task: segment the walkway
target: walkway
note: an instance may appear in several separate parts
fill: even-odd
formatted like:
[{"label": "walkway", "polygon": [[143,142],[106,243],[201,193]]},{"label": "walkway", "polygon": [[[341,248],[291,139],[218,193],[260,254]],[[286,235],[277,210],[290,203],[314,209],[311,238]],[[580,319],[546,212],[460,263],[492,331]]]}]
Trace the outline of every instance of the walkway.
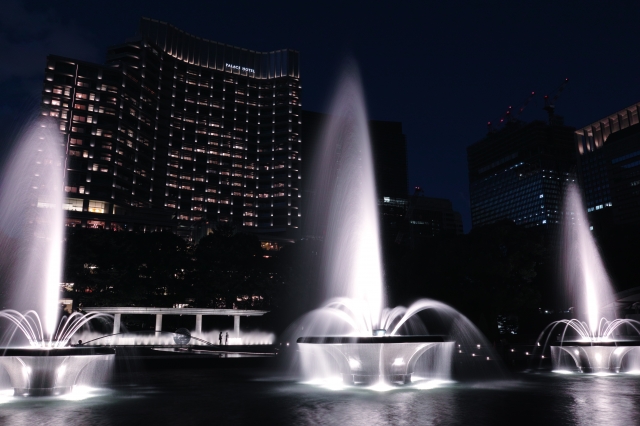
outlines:
[{"label": "walkway", "polygon": [[195,315],[195,332],[202,333],[202,317],[207,315],[234,316],[234,331],[235,337],[240,337],[240,316],[262,316],[270,311],[238,309],[217,309],[195,308],[168,308],[146,307],[89,307],[82,310],[88,312],[106,313],[114,315],[114,320],[113,335],[120,332],[121,314],[132,315],[156,315],[156,320],[155,331],[158,332],[162,331],[162,319],[163,315]]}]

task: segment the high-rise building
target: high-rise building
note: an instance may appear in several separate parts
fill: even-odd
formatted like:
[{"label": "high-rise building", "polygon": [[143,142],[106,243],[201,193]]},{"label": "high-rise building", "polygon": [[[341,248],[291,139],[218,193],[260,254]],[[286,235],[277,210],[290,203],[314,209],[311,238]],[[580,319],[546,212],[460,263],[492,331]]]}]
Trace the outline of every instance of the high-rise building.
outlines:
[{"label": "high-rise building", "polygon": [[[402,130],[402,122],[397,122],[374,120],[369,120],[369,130],[371,142],[377,193],[380,200],[384,197],[407,199],[407,161],[406,138]],[[325,114],[309,111],[302,111],[302,166],[305,176],[301,184],[303,193],[303,211],[310,207],[309,202],[313,196],[312,177],[308,175],[313,169],[316,148],[321,142],[323,127],[329,116]]]},{"label": "high-rise building", "polygon": [[618,224],[640,223],[640,102],[593,123],[575,132],[578,154],[578,166],[579,178],[584,195],[587,212],[591,213],[592,219],[600,223],[612,221]]},{"label": "high-rise building", "polygon": [[472,221],[472,226],[476,227],[506,219],[528,227],[560,223],[563,188],[567,182],[575,180],[575,156],[574,128],[563,125],[560,118],[556,117],[550,124],[542,121],[535,121],[527,123],[517,121],[508,123],[502,130],[490,133],[480,141],[467,148]]},{"label": "high-rise building", "polygon": [[379,197],[405,197],[408,192],[408,178],[406,137],[403,133],[401,122],[396,122],[377,120],[369,120],[369,130],[372,146],[372,151],[376,177],[376,184]]},{"label": "high-rise building", "polygon": [[413,205],[409,208],[412,208],[410,222],[413,228],[413,232],[415,236],[428,237],[444,234],[457,235],[463,234],[463,227],[461,214],[453,209],[452,202],[447,199],[428,197],[416,197],[410,201]]},{"label": "high-rise building", "polygon": [[419,196],[418,187],[415,194],[409,198],[401,198],[383,197],[380,204],[381,214],[381,228],[386,238],[393,239],[398,243],[407,242],[414,244],[428,238],[443,235],[459,235],[463,234],[462,218],[459,212],[453,210],[452,202],[447,199]]},{"label": "high-rise building", "polygon": [[67,205],[69,225],[119,230],[126,228],[156,229],[174,226],[180,235],[192,239],[213,223],[226,222],[245,230],[282,238],[294,238],[298,232],[300,217],[300,171],[301,121],[299,53],[293,50],[259,52],[211,41],[188,34],[167,23],[142,17],[137,37],[109,49],[105,66],[52,55],[47,60],[42,101],[42,114],[57,118],[67,144]]},{"label": "high-rise building", "polygon": [[[378,197],[406,197],[408,192],[407,183],[407,157],[406,138],[402,131],[402,122],[397,122],[377,120],[368,120],[371,144]],[[311,170],[316,148],[321,142],[323,127],[329,116],[326,114],[304,110],[302,114],[303,121],[302,134],[304,143],[303,148],[302,162],[305,173]]]}]

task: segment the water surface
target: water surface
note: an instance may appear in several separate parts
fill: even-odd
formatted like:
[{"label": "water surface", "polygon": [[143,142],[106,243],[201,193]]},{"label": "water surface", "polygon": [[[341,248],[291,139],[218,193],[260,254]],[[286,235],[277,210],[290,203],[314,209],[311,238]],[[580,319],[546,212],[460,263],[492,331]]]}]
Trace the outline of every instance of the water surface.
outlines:
[{"label": "water surface", "polygon": [[472,384],[454,383],[427,390],[404,388],[381,392],[358,388],[350,388],[334,391],[290,380],[279,380],[256,368],[217,368],[203,370],[179,369],[131,374],[118,374],[116,382],[107,387],[89,392],[92,396],[79,400],[54,398],[22,399],[0,395],[0,424],[23,425],[87,425],[197,424],[364,425],[484,425],[507,424],[573,425],[631,425],[640,422],[640,378],[631,375],[599,376],[544,374],[518,374],[513,380]]}]

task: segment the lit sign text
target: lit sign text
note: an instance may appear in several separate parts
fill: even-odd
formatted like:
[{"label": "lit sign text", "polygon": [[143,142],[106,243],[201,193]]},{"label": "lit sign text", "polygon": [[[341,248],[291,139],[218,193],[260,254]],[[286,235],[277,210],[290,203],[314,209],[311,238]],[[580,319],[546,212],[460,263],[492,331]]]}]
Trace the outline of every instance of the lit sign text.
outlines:
[{"label": "lit sign text", "polygon": [[227,63],[225,64],[227,69],[236,70],[249,73],[255,73],[255,70],[251,68],[246,67],[242,67],[239,65],[235,65]]}]

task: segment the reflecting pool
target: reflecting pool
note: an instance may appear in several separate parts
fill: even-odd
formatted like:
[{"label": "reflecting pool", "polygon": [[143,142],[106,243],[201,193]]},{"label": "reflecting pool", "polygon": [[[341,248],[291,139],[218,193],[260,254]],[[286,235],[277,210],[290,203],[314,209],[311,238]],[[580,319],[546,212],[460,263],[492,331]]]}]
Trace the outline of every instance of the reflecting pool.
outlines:
[{"label": "reflecting pool", "polygon": [[498,382],[464,383],[447,382],[381,389],[339,386],[334,388],[317,384],[274,379],[267,368],[243,367],[227,368],[221,364],[220,368],[194,369],[187,368],[117,374],[115,382],[104,388],[97,389],[80,387],[64,397],[29,399],[12,397],[10,392],[0,393],[0,424],[128,425],[155,424],[217,424],[374,425],[390,424],[459,425],[531,424],[554,425],[632,425],[640,418],[640,383],[635,376],[627,374],[604,376],[572,374],[517,374],[510,380]]}]

